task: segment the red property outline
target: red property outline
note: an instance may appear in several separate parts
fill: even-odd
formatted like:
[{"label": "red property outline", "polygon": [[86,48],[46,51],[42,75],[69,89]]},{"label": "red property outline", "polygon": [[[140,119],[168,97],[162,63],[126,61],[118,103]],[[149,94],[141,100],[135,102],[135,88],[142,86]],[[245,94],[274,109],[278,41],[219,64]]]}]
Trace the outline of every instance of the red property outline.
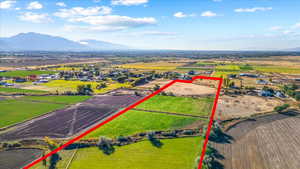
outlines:
[{"label": "red property outline", "polygon": [[179,82],[182,83],[192,83],[194,80],[199,79],[214,80],[219,81],[219,82],[216,95],[213,106],[212,112],[209,123],[206,133],[205,141],[204,142],[200,159],[198,167],[198,169],[202,169],[202,165],[204,158],[208,141],[209,136],[213,122],[216,109],[217,109],[217,105],[222,85],[223,81],[223,78],[213,77],[200,76],[196,76],[191,79],[193,80],[174,80],[170,82],[156,91],[140,100],[126,108],[112,116],[107,119],[99,124],[91,128],[90,129],[64,144],[53,151],[38,159],[37,159],[23,168],[24,169],[28,169],[45,159],[63,149],[69,145],[80,139],[93,131],[109,122],[123,114],[145,101],[158,94],[175,83]]}]

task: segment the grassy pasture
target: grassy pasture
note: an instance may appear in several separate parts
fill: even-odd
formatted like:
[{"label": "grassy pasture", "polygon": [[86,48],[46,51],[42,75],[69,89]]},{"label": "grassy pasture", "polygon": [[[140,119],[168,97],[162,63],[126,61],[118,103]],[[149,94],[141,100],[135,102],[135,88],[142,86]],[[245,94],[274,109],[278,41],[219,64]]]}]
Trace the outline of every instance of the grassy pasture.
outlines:
[{"label": "grassy pasture", "polygon": [[[172,169],[176,168],[185,169],[193,169],[195,162],[196,157],[199,156],[202,148],[202,144],[203,139],[199,137],[192,137],[190,138],[166,139],[160,141],[164,144],[160,149],[155,147],[148,141],[144,141],[137,143],[120,147],[115,147],[115,152],[110,155],[105,155],[96,147],[78,149],[78,151],[75,155],[68,169],[111,169]],[[57,169],[65,169],[70,161],[73,154],[75,150],[63,150],[59,152],[61,158],[56,165]],[[47,166],[43,166],[41,161],[31,168],[35,169],[49,169],[49,157],[48,159]]]},{"label": "grassy pasture", "polygon": [[53,74],[57,72],[53,71],[49,71],[33,70],[16,70],[16,71],[0,72],[0,76],[9,77],[25,77],[30,75],[34,75],[49,74]]},{"label": "grassy pasture", "polygon": [[47,91],[37,90],[22,89],[16,88],[4,87],[0,87],[0,93],[16,93],[20,94],[18,93],[33,94],[44,94],[48,93]]},{"label": "grassy pasture", "polygon": [[164,130],[180,128],[193,123],[199,119],[196,118],[179,116],[148,112],[131,110],[132,111],[127,112],[116,119],[94,131],[84,138],[97,138],[100,136],[116,137],[121,135],[126,136],[135,134],[148,131],[160,130]]},{"label": "grassy pasture", "polygon": [[[84,96],[26,96],[16,99],[9,99],[0,101],[0,105],[1,109],[0,114],[1,119],[0,124],[0,128],[17,123],[28,120],[35,117],[55,110],[64,108],[66,105],[71,104],[85,100],[87,98]],[[40,102],[34,102],[31,100],[35,100]],[[50,102],[53,101],[53,103]]]},{"label": "grassy pasture", "polygon": [[227,64],[229,65],[220,65],[216,66],[216,70],[223,71],[240,71],[241,70],[239,65]]},{"label": "grassy pasture", "polygon": [[177,113],[194,115],[205,116],[209,115],[211,111],[213,104],[214,99],[212,98],[198,98],[182,97],[164,96],[158,95],[154,97],[137,106],[138,109],[152,110],[166,112]]},{"label": "grassy pasture", "polygon": [[199,66],[215,66],[219,64],[215,62],[214,62],[197,62],[196,65]]},{"label": "grassy pasture", "polygon": [[215,71],[212,76],[217,77],[226,77],[228,75],[233,74],[237,74],[240,72],[228,71]]},{"label": "grassy pasture", "polygon": [[145,141],[121,147],[117,147],[114,153],[110,155],[104,155],[97,147],[80,149],[77,153],[70,166],[70,169],[94,169],[98,168],[125,169],[172,169],[176,168],[181,169],[193,169],[195,163],[195,159],[199,154],[201,150],[201,145],[202,139],[198,137],[192,138],[185,138],[171,139],[161,140],[163,144],[162,148],[157,148],[152,145],[149,141]]}]

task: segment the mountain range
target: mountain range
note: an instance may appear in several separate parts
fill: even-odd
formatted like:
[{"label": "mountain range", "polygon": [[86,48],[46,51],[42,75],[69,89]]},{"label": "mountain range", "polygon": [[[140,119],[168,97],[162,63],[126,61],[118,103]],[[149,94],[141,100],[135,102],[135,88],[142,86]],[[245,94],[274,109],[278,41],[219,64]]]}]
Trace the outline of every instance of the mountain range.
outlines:
[{"label": "mountain range", "polygon": [[288,51],[300,51],[300,47],[298,47],[296,48],[288,49]]},{"label": "mountain range", "polygon": [[89,39],[85,40],[81,40],[77,42],[62,37],[43,34],[31,32],[27,33],[21,33],[11,37],[0,38],[0,51],[93,51],[116,50],[128,50],[131,48],[125,45],[110,43],[108,42]]}]

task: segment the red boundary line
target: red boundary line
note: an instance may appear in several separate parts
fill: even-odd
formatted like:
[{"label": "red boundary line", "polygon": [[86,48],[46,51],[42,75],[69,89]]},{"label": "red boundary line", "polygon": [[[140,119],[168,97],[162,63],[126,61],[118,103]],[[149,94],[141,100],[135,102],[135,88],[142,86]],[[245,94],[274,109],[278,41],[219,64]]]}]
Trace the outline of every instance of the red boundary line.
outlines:
[{"label": "red boundary line", "polygon": [[200,159],[199,166],[198,164],[198,169],[202,169],[202,165],[205,154],[206,148],[207,145],[210,132],[212,126],[217,105],[220,93],[223,80],[222,78],[214,77],[198,76],[196,76],[191,79],[193,80],[174,80],[170,82],[156,91],[140,100],[121,111],[114,115],[110,117],[106,120],[83,133],[71,140],[44,156],[37,159],[23,168],[24,169],[28,169],[45,159],[63,149],[69,145],[80,139],[98,128],[104,125],[133,108],[145,101],[158,94],[175,83],[179,82],[180,83],[192,83],[194,80],[199,79],[214,80],[219,81],[219,82],[215,99],[213,107],[212,112],[206,134],[206,137],[203,146],[202,153]]}]

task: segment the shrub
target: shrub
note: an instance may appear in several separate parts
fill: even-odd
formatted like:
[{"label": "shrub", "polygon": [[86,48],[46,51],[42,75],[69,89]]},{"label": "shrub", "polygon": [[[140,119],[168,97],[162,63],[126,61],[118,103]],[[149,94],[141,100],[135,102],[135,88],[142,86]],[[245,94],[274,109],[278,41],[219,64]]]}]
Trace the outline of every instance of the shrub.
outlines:
[{"label": "shrub", "polygon": [[103,151],[104,154],[108,155],[112,154],[115,150],[112,143],[112,140],[105,137],[100,137],[98,144],[98,148]]},{"label": "shrub", "polygon": [[283,105],[275,107],[274,109],[275,111],[280,113],[281,112],[285,110],[289,107],[291,106],[288,104],[283,104]]}]

